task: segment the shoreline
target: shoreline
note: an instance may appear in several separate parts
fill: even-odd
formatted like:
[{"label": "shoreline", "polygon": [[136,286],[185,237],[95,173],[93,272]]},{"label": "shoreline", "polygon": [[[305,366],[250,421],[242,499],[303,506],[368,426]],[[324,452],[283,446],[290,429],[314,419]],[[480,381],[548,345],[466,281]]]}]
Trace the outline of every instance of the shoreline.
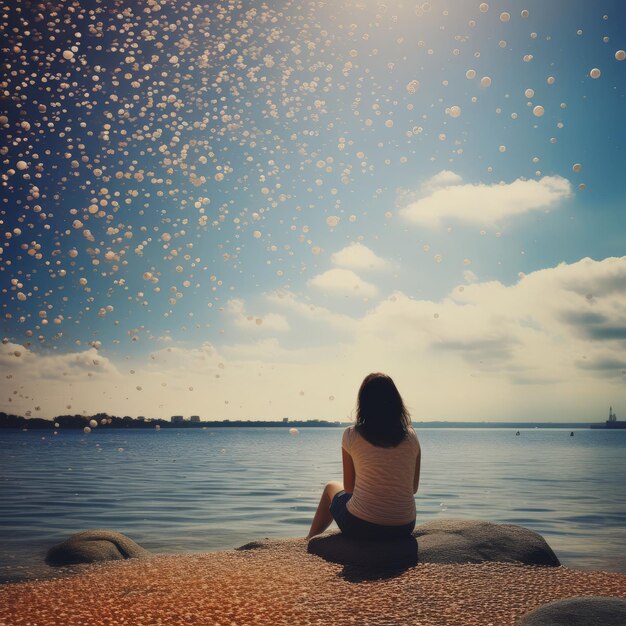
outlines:
[{"label": "shoreline", "polygon": [[550,601],[576,596],[591,595],[626,597],[626,574],[621,573],[496,562],[453,564],[421,563],[401,571],[376,571],[332,563],[307,552],[307,541],[301,538],[255,542],[252,548],[188,554],[157,555],[147,560],[133,559],[80,566],[80,571],[69,574],[60,570],[55,578],[0,584],[0,622],[18,626],[33,624],[76,626],[81,624],[114,626],[125,624],[157,625],[208,624],[291,624],[330,623],[339,625],[356,623],[389,624],[418,623],[423,626],[484,626],[489,623],[512,626],[521,615]]},{"label": "shoreline", "polygon": [[[26,583],[49,581],[81,575],[90,567],[103,567],[116,562],[102,563],[69,565],[61,567],[53,567],[46,564],[43,561],[35,565],[22,568],[18,566],[16,569],[28,569],[28,573],[12,578],[0,578],[0,591],[4,586]],[[240,550],[240,546],[234,547],[220,547],[202,550],[154,552],[154,557],[172,558],[177,557],[183,558],[192,557],[206,557]],[[575,565],[562,563],[562,567],[568,570],[587,573],[600,573],[612,575],[620,575],[626,577],[626,569],[608,569],[601,567]],[[264,541],[276,542],[285,541],[294,541],[302,537],[265,537]]]}]

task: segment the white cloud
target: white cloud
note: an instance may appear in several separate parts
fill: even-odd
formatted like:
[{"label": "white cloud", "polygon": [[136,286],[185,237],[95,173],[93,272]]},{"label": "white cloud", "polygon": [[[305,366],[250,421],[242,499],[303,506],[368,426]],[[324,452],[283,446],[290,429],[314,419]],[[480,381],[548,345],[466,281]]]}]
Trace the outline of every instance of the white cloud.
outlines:
[{"label": "white cloud", "polygon": [[356,270],[369,269],[379,270],[387,268],[389,264],[386,260],[378,256],[369,248],[361,243],[355,242],[345,247],[332,255],[331,258],[332,263],[340,267]]},{"label": "white cloud", "polygon": [[345,333],[354,331],[355,324],[355,320],[348,315],[336,312],[324,307],[300,300],[294,293],[287,291],[278,291],[266,295],[267,300],[289,312],[294,313],[299,317],[310,321],[323,323],[326,326]]},{"label": "white cloud", "polygon": [[[394,377],[416,420],[454,420],[601,421],[611,402],[619,415],[626,413],[626,405],[620,405],[626,383],[626,257],[598,260],[588,259],[531,272],[512,285],[493,281],[459,285],[440,301],[420,300],[399,292],[377,303],[363,316],[353,317],[305,302],[289,291],[267,295],[268,301],[278,306],[291,325],[290,346],[274,337],[247,340],[240,334],[238,342],[218,347],[208,344],[164,347],[140,361],[114,363],[94,350],[71,354],[39,354],[16,344],[5,344],[0,351],[0,364],[7,391],[0,400],[2,410],[24,413],[39,404],[46,415],[62,414],[70,404],[77,411],[156,416],[197,414],[212,419],[279,419],[284,416],[308,418],[342,419],[352,411],[359,383],[369,371],[385,371]],[[311,321],[320,321],[320,328],[308,333]],[[241,314],[243,302],[231,304]]]},{"label": "white cloud", "polygon": [[438,227],[444,219],[453,219],[485,225],[495,225],[507,218],[538,210],[549,210],[571,195],[571,183],[561,176],[546,176],[538,180],[528,180],[518,179],[510,183],[488,184],[460,184],[460,177],[451,172],[443,171],[424,183],[421,190],[428,194],[411,202],[400,210],[400,214],[409,221],[431,227]]},{"label": "white cloud", "polygon": [[443,170],[437,174],[436,174],[422,184],[422,190],[430,190],[442,187],[456,185],[462,183],[462,177],[454,172],[447,170]]},{"label": "white cloud", "polygon": [[286,318],[282,315],[274,313],[267,313],[263,315],[253,315],[246,312],[244,300],[239,299],[232,299],[227,302],[226,311],[231,314],[233,323],[237,328],[245,330],[262,330],[270,332],[285,332],[289,330],[289,324]]},{"label": "white cloud", "polygon": [[0,372],[7,371],[24,373],[34,380],[72,381],[87,376],[115,376],[119,374],[116,368],[110,360],[102,355],[94,348],[90,348],[81,352],[71,353],[46,353],[42,354],[31,351],[28,347],[9,342],[0,346]]},{"label": "white cloud", "polygon": [[347,269],[335,268],[317,275],[309,280],[308,284],[325,292],[355,297],[374,297],[378,291],[375,285],[363,280],[354,272]]}]

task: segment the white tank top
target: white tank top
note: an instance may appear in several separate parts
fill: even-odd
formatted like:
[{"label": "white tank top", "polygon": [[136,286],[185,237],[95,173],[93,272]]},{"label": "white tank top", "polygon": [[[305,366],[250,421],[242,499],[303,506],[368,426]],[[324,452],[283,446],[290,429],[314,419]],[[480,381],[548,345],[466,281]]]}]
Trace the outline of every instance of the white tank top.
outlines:
[{"label": "white tank top", "polygon": [[356,475],[353,495],[347,504],[348,511],[357,517],[369,522],[384,525],[404,525],[416,519],[416,511],[413,487],[416,461],[420,446],[415,431],[411,428],[403,441],[393,448],[375,446],[362,437],[353,426],[349,426],[343,433],[342,446],[352,458]]}]

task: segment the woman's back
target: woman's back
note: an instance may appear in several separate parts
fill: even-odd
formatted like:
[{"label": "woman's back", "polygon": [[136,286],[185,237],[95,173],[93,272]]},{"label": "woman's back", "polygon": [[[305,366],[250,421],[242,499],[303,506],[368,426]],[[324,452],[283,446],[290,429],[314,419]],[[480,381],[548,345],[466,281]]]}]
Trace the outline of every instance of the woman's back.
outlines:
[{"label": "woman's back", "polygon": [[357,430],[354,425],[343,431],[342,446],[353,459],[356,478],[352,497],[347,504],[348,511],[357,517],[369,522],[384,525],[401,525],[415,520],[416,514],[413,485],[414,481],[416,461],[420,448],[416,433],[412,428],[408,429],[406,437],[395,447],[376,446],[365,439]]}]

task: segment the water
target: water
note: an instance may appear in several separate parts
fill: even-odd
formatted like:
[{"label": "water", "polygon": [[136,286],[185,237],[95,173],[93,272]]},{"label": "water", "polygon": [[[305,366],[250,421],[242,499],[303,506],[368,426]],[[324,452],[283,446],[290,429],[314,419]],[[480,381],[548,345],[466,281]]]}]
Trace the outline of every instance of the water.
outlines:
[{"label": "water", "polygon": [[[96,430],[88,435],[73,430],[59,431],[0,431],[0,580],[7,581],[43,574],[42,562],[48,548],[76,532],[92,527],[119,530],[152,551],[166,553],[228,549],[258,538],[305,536],[325,481],[341,478],[341,428],[303,428],[297,437],[282,428],[214,428],[210,429]],[[542,533],[566,566],[626,572],[626,431],[578,430],[538,429],[522,430],[519,437],[510,429],[419,429],[418,434],[423,448],[422,473],[417,499],[418,523],[445,517],[472,518],[520,524]]]}]

